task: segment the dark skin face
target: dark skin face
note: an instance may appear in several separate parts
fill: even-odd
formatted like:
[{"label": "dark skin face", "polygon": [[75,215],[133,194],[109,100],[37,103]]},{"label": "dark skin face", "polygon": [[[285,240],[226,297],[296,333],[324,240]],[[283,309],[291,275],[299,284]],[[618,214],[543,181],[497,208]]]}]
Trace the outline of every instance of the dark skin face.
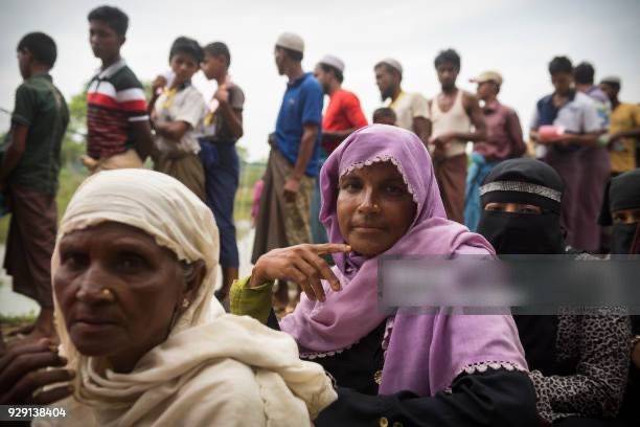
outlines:
[{"label": "dark skin face", "polygon": [[226,71],[227,66],[225,57],[221,55],[217,56],[213,56],[205,52],[203,63],[202,61],[201,68],[208,80],[216,79],[223,75]]},{"label": "dark skin face", "polygon": [[30,64],[32,61],[32,54],[27,50],[22,51],[18,51],[17,54],[19,68],[21,75],[23,79],[27,79],[31,76]]},{"label": "dark skin face", "polygon": [[376,83],[378,87],[383,101],[388,98],[391,98],[399,86],[400,84],[400,80],[398,74],[394,72],[384,65],[374,68]]},{"label": "dark skin face", "polygon": [[459,70],[453,63],[446,62],[439,64],[436,68],[438,78],[443,91],[454,89],[459,71]]},{"label": "dark skin face", "polygon": [[284,75],[286,70],[285,71],[286,63],[288,59],[284,50],[283,49],[276,46],[274,50],[274,58],[278,72],[279,75]]},{"label": "dark skin face", "polygon": [[111,63],[119,57],[121,47],[125,41],[125,37],[120,35],[103,21],[93,20],[90,23],[90,42],[92,50],[95,56],[106,63]]},{"label": "dark skin face", "polygon": [[560,72],[552,75],[551,78],[552,84],[554,87],[556,94],[563,96],[568,95],[571,90],[573,86],[573,74],[571,73]]},{"label": "dark skin face", "polygon": [[[106,358],[116,372],[130,372],[141,357],[151,349],[164,341],[168,335],[173,320],[186,309],[181,306],[185,298],[189,301],[193,299],[205,273],[204,263],[200,260],[194,264],[193,274],[186,278],[181,264],[170,250],[157,245],[152,237],[139,229],[118,223],[110,222],[67,234],[60,242],[60,265],[53,279],[53,288],[72,342],[82,355]],[[110,289],[110,293],[104,294],[104,288]]]},{"label": "dark skin face", "polygon": [[332,78],[332,74],[326,72],[317,64],[313,72],[315,77],[321,85],[325,94],[329,92],[330,84]]},{"label": "dark skin face", "polygon": [[170,66],[175,75],[174,81],[172,82],[172,86],[176,87],[187,81],[189,81],[199,68],[199,63],[194,57],[186,53],[178,52],[171,57]]},{"label": "dark skin face", "polygon": [[599,86],[601,90],[605,93],[610,100],[612,100],[617,99],[619,91],[611,85],[606,83],[601,83]]},{"label": "dark skin face", "polygon": [[351,172],[340,179],[337,201],[337,212],[339,227],[346,243],[356,252],[369,257],[373,257],[382,253],[394,245],[408,230],[416,216],[416,206],[401,175],[395,166],[389,162],[380,162]]},{"label": "dark skin face", "polygon": [[477,95],[479,99],[485,101],[489,100],[493,100],[497,95],[498,91],[497,90],[497,85],[491,81],[486,82],[478,83],[477,90]]},{"label": "dark skin face", "polygon": [[640,223],[640,208],[636,208],[634,209],[625,209],[616,211],[612,213],[613,220],[614,224],[631,224]]},{"label": "dark skin face", "polygon": [[493,202],[487,204],[484,208],[485,211],[502,212],[510,213],[527,214],[539,215],[542,214],[542,210],[539,206],[527,204],[519,203],[511,203]]}]

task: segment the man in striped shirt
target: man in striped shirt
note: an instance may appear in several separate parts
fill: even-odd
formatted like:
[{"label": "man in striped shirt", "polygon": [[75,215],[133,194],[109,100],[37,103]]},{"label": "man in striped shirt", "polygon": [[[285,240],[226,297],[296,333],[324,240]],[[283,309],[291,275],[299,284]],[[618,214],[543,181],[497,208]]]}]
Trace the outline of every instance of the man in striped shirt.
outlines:
[{"label": "man in striped shirt", "polygon": [[120,48],[124,44],[128,21],[127,15],[116,7],[102,6],[90,12],[88,19],[90,26],[90,43],[95,56],[102,60],[102,68],[92,79],[87,90],[87,118],[88,136],[87,155],[82,160],[92,173],[102,170],[133,167],[141,167],[153,146],[146,100],[142,85],[120,56]]}]

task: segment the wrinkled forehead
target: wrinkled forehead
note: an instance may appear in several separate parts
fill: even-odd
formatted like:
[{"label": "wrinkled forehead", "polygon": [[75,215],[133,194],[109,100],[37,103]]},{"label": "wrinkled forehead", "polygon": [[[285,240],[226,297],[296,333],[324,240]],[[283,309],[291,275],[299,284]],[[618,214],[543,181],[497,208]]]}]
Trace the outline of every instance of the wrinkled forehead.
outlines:
[{"label": "wrinkled forehead", "polygon": [[403,166],[397,158],[390,154],[381,154],[366,160],[355,161],[346,165],[341,165],[339,176],[339,180],[360,170],[366,170],[366,169],[385,164],[392,166],[407,187],[407,191],[411,194],[413,199],[416,204],[420,205],[415,189],[415,185],[411,181],[409,176],[405,172]]}]

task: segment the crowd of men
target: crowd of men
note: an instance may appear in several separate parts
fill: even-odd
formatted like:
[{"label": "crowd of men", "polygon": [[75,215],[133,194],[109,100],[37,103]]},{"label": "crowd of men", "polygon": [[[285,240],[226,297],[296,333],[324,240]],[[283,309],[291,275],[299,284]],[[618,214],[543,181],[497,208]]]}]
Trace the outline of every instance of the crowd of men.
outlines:
[{"label": "crowd of men", "polygon": [[[492,169],[503,160],[530,154],[548,163],[560,174],[566,186],[562,215],[567,244],[579,251],[598,252],[606,250],[607,236],[597,221],[609,177],[637,168],[640,133],[640,106],[619,101],[621,82],[618,77],[605,77],[596,86],[593,66],[585,61],[574,67],[568,57],[557,56],[548,64],[553,90],[538,101],[529,128],[530,144],[526,144],[518,113],[498,100],[504,77],[497,71],[486,71],[476,76],[477,94],[466,92],[456,85],[462,62],[456,50],[442,50],[433,61],[442,90],[428,99],[419,93],[406,92],[402,87],[403,67],[395,58],[385,58],[372,67],[383,105],[374,112],[372,122],[402,127],[416,133],[431,154],[440,191],[448,217],[475,231],[480,217],[481,185]],[[224,301],[238,273],[239,260],[233,218],[234,198],[239,182],[239,163],[235,145],[243,134],[244,90],[228,76],[232,53],[222,41],[203,46],[186,36],[176,39],[169,52],[170,73],[156,77],[148,100],[141,83],[120,55],[128,27],[128,16],[118,8],[102,6],[88,14],[91,47],[102,66],[87,87],[87,151],[82,160],[91,174],[110,169],[142,167],[149,156],[155,169],[177,178],[211,207],[220,231],[223,284],[216,297]],[[283,32],[275,43],[274,53],[277,72],[288,80],[274,131],[268,138],[271,149],[261,187],[252,262],[271,249],[311,242],[326,242],[326,233],[319,220],[320,192],[317,176],[324,160],[350,133],[368,124],[357,96],[342,87],[346,63],[332,54],[321,58],[312,73],[301,67],[306,45],[299,35]],[[56,43],[47,34],[29,33],[17,45],[19,67],[24,82],[17,88],[11,128],[2,151],[0,174],[0,210],[13,212],[4,266],[13,279],[14,290],[38,301],[41,311],[35,324],[22,330],[33,338],[53,335],[50,265],[57,227],[57,195],[61,145],[69,120],[68,107],[49,75],[57,56]],[[201,69],[208,80],[216,80],[219,87],[211,99],[206,99],[191,83],[192,76]],[[467,151],[468,142],[474,143],[470,157]],[[325,94],[330,102],[324,109]]]}]

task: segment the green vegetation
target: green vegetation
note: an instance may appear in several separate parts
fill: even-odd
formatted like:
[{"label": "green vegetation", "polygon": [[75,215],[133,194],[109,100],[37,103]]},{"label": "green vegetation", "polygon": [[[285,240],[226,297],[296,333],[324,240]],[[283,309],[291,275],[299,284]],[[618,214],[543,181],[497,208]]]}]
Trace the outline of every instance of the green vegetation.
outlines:
[{"label": "green vegetation", "polygon": [[[70,122],[68,130],[62,146],[61,159],[62,166],[59,180],[60,184],[57,196],[58,213],[59,219],[64,212],[74,192],[87,175],[85,168],[81,165],[80,156],[85,153],[86,125],[86,92],[73,96],[69,102]],[[241,160],[239,188],[236,197],[234,216],[235,221],[249,220],[253,197],[253,187],[256,181],[261,178],[265,168],[265,163],[248,163],[244,160],[247,156],[246,148],[238,145],[238,152]],[[9,214],[0,219],[0,244],[4,244],[7,238],[9,222]],[[238,238],[243,237],[238,234]]]},{"label": "green vegetation", "polygon": [[21,326],[29,324],[34,323],[36,318],[36,314],[33,310],[27,314],[12,316],[8,316],[0,313],[0,324],[4,327],[8,327]]}]

